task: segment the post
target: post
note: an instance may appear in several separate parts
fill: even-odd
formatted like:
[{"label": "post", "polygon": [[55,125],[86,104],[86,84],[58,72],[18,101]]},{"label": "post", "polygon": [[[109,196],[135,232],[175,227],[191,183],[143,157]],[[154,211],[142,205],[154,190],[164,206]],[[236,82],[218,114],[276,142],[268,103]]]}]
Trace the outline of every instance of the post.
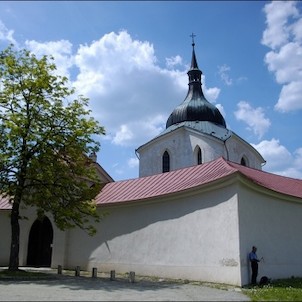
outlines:
[{"label": "post", "polygon": [[131,271],[130,272],[129,277],[129,281],[132,283],[136,282],[135,281],[135,272]]},{"label": "post", "polygon": [[80,266],[76,266],[75,271],[75,276],[80,276]]},{"label": "post", "polygon": [[97,269],[98,268],[94,267],[92,269],[92,278],[97,278]]},{"label": "post", "polygon": [[58,265],[57,274],[62,274],[62,266],[60,265]]},{"label": "post", "polygon": [[110,273],[110,280],[113,281],[115,280],[115,270],[111,270]]}]

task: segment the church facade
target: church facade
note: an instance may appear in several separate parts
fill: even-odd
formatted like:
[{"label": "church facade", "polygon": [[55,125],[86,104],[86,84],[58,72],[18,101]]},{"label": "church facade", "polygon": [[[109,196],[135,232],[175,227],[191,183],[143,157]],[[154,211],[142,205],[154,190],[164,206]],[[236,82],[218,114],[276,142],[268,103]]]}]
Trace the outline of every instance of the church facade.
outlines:
[{"label": "church facade", "polygon": [[[136,150],[140,159],[139,178],[114,182],[106,172],[99,167],[100,175],[106,184],[96,198],[99,213],[108,212],[107,216],[96,225],[97,234],[91,237],[79,229],[73,229],[63,232],[56,228],[50,215],[41,222],[37,222],[34,209],[24,209],[24,213],[29,219],[21,221],[20,248],[20,265],[40,265],[73,269],[78,265],[84,270],[90,270],[95,267],[100,271],[108,272],[112,270],[122,273],[133,271],[137,274],[231,284],[240,286],[250,283],[250,267],[247,256],[254,244],[258,247],[258,255],[264,259],[259,266],[259,278],[263,275],[273,278],[285,278],[293,276],[302,276],[302,242],[301,238],[302,220],[302,180],[285,177],[264,172],[261,168],[265,161],[259,153],[248,143],[226,127],[226,122],[216,107],[208,102],[202,93],[201,72],[198,67],[193,41],[193,48],[191,66],[188,72],[189,84],[188,93],[184,101],[176,107],[168,118],[165,131]],[[0,203],[0,224],[2,236],[0,254],[0,266],[8,265],[10,234],[10,224],[9,220],[10,206],[7,199],[1,198]],[[40,246],[44,246],[47,253],[33,243],[38,241]]]}]

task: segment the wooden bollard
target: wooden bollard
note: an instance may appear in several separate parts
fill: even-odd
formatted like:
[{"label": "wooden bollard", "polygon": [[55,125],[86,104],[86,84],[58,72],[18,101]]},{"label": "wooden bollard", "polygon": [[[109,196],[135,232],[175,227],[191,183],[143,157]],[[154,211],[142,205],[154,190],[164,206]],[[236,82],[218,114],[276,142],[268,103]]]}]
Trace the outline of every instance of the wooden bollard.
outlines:
[{"label": "wooden bollard", "polygon": [[75,276],[80,276],[80,266],[76,266],[75,271]]},{"label": "wooden bollard", "polygon": [[136,282],[135,281],[135,272],[131,271],[130,272],[129,277],[129,281],[132,283]]},{"label": "wooden bollard", "polygon": [[62,266],[60,265],[58,265],[57,274],[62,274]]},{"label": "wooden bollard", "polygon": [[97,278],[97,269],[98,268],[94,267],[92,269],[92,278]]},{"label": "wooden bollard", "polygon": [[115,280],[115,270],[111,270],[110,273],[110,280],[113,281]]}]

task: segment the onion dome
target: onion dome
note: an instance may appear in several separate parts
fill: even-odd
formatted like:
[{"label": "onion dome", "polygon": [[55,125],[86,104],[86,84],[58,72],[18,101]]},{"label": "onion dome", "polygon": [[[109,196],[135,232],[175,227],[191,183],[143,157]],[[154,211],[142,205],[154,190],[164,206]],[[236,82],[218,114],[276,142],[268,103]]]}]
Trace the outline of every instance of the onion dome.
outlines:
[{"label": "onion dome", "polygon": [[182,104],[175,108],[169,117],[166,124],[166,128],[179,123],[187,121],[193,121],[197,122],[201,121],[208,121],[220,126],[226,128],[226,124],[224,119],[217,107],[210,103],[204,96],[202,89],[201,77],[202,73],[201,70],[199,70],[196,58],[194,46],[195,46],[194,40],[194,36],[192,33],[192,48],[193,46],[191,65],[190,70],[187,72],[189,80],[189,86],[187,95],[185,99]]}]

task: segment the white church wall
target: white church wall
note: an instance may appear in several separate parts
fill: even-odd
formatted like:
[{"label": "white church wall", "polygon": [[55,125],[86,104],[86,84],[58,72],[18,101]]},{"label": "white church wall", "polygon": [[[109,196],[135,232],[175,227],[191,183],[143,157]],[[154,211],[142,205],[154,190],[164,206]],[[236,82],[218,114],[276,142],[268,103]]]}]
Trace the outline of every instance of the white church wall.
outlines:
[{"label": "white church wall", "polygon": [[67,260],[65,266],[71,268],[79,265],[84,269],[90,270],[95,266],[100,271],[106,271],[115,270],[122,273],[132,270],[141,275],[152,275],[164,277],[210,281],[240,285],[240,271],[239,238],[237,212],[237,199],[233,186],[229,184],[222,193],[220,189],[192,195],[188,195],[171,199],[163,199],[146,203],[139,203],[109,207],[110,215],[99,223],[97,235],[90,237],[82,231],[77,229],[70,231]]},{"label": "white church wall", "polygon": [[[36,210],[32,207],[27,209],[21,208],[20,211],[20,216],[25,218],[19,220],[20,228],[19,262],[20,266],[27,266],[28,243],[30,231],[33,224],[37,218]],[[1,242],[0,249],[0,266],[8,266],[9,262],[10,248],[11,238],[10,211],[2,210],[0,213]],[[52,267],[57,267],[58,264],[62,264],[65,260],[65,244],[67,232],[60,231],[55,225],[51,215],[47,215],[51,222],[53,229],[53,241],[52,262]]]},{"label": "white church wall", "polygon": [[162,159],[163,153],[167,150],[170,156],[170,171],[186,167],[189,167],[197,164],[194,152],[196,146],[200,146],[202,153],[202,162],[208,162],[216,159],[225,154],[223,142],[218,139],[211,136],[200,133],[196,131],[192,131],[186,128],[180,128],[172,132],[166,134],[154,140],[140,150],[140,155],[139,176],[142,177],[162,173]]},{"label": "white church wall", "polygon": [[241,159],[244,157],[247,161],[247,166],[256,169],[262,170],[262,162],[263,160],[256,150],[250,145],[241,139],[235,134],[233,133],[231,137],[225,141],[225,144],[228,151],[227,152],[226,159],[237,163],[241,164]]},{"label": "white church wall", "polygon": [[254,244],[258,249],[257,254],[259,258],[263,257],[265,259],[259,263],[259,267],[258,282],[263,275],[273,279],[280,278],[288,278],[292,276],[302,276],[302,236],[301,232],[302,228],[302,204],[289,199],[281,199],[279,194],[275,194],[267,195],[268,191],[255,191],[248,187],[244,187],[240,190],[239,205],[239,213],[240,243],[243,285],[250,283],[250,265],[248,262],[247,256]]},{"label": "white church wall", "polygon": [[261,170],[263,159],[259,153],[254,148],[239,137],[234,133],[225,142],[213,136],[199,132],[199,131],[184,127],[182,127],[165,134],[151,141],[139,150],[140,157],[139,172],[139,176],[142,177],[162,173],[162,157],[164,152],[168,151],[170,158],[170,171],[192,166],[197,164],[196,154],[194,152],[197,145],[201,148],[202,156],[202,162],[210,162],[222,156],[228,160],[241,164],[241,159],[244,157],[249,167]]}]

